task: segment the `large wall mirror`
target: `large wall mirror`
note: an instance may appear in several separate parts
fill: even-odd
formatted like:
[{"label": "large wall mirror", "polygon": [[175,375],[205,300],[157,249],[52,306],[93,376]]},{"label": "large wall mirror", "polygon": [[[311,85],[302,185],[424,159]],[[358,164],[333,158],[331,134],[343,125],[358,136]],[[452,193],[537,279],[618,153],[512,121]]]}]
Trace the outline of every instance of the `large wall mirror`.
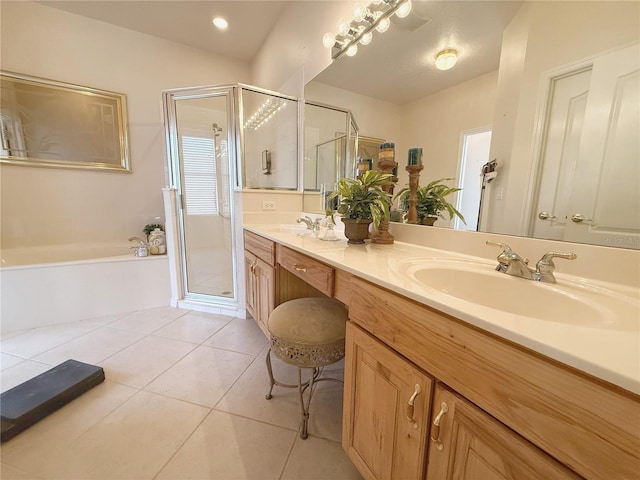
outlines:
[{"label": "large wall mirror", "polygon": [[[443,177],[453,177],[461,187],[465,171],[461,162],[467,136],[477,132],[492,132],[483,161],[497,159],[497,177],[483,184],[477,206],[478,222],[447,226],[481,231],[628,248],[640,248],[640,55],[640,3],[609,1],[577,2],[413,1],[413,11],[406,19],[395,19],[387,33],[374,35],[372,44],[360,47],[355,57],[341,57],[305,86],[305,99],[336,104],[352,111],[362,132],[395,142],[401,187],[408,180],[404,168],[408,147],[423,147],[425,166],[419,184]],[[433,63],[437,53],[447,47],[458,50],[458,64],[449,71],[438,71]],[[483,183],[478,163],[469,169],[477,181]]]},{"label": "large wall mirror", "polygon": [[0,149],[0,162],[17,165],[48,167],[93,169],[130,172],[127,130],[126,96],[122,94],[8,72],[0,72],[0,123],[2,143]]}]

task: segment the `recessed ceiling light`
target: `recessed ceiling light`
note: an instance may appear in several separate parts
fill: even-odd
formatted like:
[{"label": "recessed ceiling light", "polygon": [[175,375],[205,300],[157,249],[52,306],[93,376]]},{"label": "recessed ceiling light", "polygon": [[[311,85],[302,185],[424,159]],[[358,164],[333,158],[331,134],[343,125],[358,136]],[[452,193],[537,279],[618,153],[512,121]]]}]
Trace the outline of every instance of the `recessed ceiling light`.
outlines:
[{"label": "recessed ceiling light", "polygon": [[219,29],[223,30],[227,29],[228,25],[228,24],[227,20],[222,17],[217,17],[213,18],[212,23]]}]

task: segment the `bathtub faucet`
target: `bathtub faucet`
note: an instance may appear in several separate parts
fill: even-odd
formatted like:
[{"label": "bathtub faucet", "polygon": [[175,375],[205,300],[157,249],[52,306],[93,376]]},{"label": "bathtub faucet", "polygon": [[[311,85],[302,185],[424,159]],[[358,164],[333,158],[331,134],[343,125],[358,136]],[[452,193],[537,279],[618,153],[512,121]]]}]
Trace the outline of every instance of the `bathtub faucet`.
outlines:
[{"label": "bathtub faucet", "polygon": [[145,241],[139,238],[139,237],[129,237],[128,241],[137,241],[142,246],[148,246],[148,243]]}]

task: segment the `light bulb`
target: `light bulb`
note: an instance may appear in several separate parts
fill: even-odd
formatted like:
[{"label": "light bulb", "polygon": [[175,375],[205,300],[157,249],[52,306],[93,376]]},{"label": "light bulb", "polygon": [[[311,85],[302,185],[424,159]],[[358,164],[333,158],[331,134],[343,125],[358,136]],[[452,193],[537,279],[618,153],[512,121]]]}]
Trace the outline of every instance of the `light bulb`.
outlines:
[{"label": "light bulb", "polygon": [[335,36],[330,32],[326,32],[328,33],[325,33],[322,40],[323,44],[326,48],[330,48],[334,46],[336,41]]},{"label": "light bulb", "polygon": [[367,13],[367,9],[364,5],[360,4],[357,4],[354,10],[354,20],[357,22],[362,22],[364,19]]},{"label": "light bulb", "polygon": [[357,44],[353,43],[346,51],[346,55],[352,57],[356,55],[357,53],[358,47],[357,49]]},{"label": "light bulb", "polygon": [[371,32],[368,32],[362,36],[360,40],[360,43],[363,45],[367,45],[371,43],[373,37]]},{"label": "light bulb", "polygon": [[387,31],[390,26],[390,20],[388,17],[381,20],[376,27],[376,30],[381,33],[383,33]]},{"label": "light bulb", "polygon": [[340,20],[339,24],[337,29],[339,34],[344,36],[345,35],[346,35],[349,30],[350,26],[345,20]]},{"label": "light bulb", "polygon": [[439,52],[436,56],[435,65],[440,70],[448,70],[452,68],[457,62],[457,51],[454,49],[446,49]]},{"label": "light bulb", "polygon": [[402,18],[404,18],[408,16],[411,11],[412,7],[412,5],[411,0],[407,0],[396,12],[397,17]]}]

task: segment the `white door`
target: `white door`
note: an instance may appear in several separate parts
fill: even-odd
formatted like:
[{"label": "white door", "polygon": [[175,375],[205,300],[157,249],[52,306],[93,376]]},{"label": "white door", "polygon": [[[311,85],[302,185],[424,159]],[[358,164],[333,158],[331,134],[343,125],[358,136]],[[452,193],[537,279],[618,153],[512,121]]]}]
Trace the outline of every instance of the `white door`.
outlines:
[{"label": "white door", "polygon": [[[597,58],[593,67],[580,144],[580,153],[574,177],[573,187],[568,206],[565,240],[640,249],[640,45],[635,45]],[[609,121],[603,124],[603,117]]]},{"label": "white door", "polygon": [[458,230],[477,230],[481,197],[482,181],[481,169],[483,165],[489,161],[490,146],[492,130],[478,131],[463,134],[463,145],[459,171],[458,187],[462,189],[458,193],[456,208],[461,212],[465,219],[465,224],[458,217],[454,217],[454,228]]},{"label": "white door", "polygon": [[591,67],[567,73],[553,79],[549,92],[550,103],[547,118],[541,158],[542,167],[536,206],[534,212],[533,237],[538,238],[564,240],[569,200],[572,184],[579,151],[579,147],[588,95],[591,75]]}]

